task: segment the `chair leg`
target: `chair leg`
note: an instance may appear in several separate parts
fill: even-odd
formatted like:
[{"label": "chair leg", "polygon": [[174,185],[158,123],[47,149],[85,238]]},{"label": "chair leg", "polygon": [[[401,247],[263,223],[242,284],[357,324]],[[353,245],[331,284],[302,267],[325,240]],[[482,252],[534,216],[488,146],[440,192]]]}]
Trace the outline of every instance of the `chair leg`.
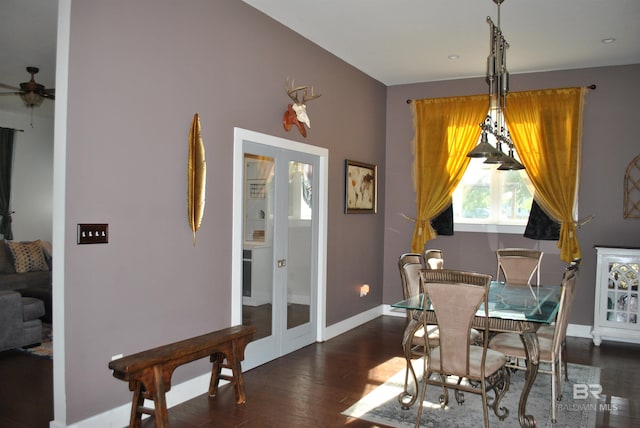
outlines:
[{"label": "chair leg", "polygon": [[423,371],[422,382],[419,400],[415,428],[419,428],[420,424],[424,401],[426,393],[426,389],[427,381],[429,376],[429,372],[427,370],[427,359],[426,354],[423,358]]},{"label": "chair leg", "polygon": [[506,393],[509,389],[510,383],[510,369],[505,366],[497,375],[493,380],[493,389],[495,394],[495,398],[491,406],[493,410],[495,415],[502,421],[509,415],[509,410],[505,407],[500,407],[501,401]]},{"label": "chair leg", "polygon": [[552,388],[551,396],[552,396],[551,402],[552,406],[552,423],[556,423],[557,419],[556,418],[557,403],[556,405],[557,398],[557,378],[558,372],[557,374],[558,368],[554,357],[551,364]]},{"label": "chair leg", "polygon": [[[412,364],[412,360],[414,356],[413,349],[414,349],[413,340],[416,333],[420,328],[425,327],[425,331],[426,333],[426,326],[424,326],[421,320],[415,319],[412,318],[405,328],[402,345],[403,350],[406,363],[406,367],[404,389],[397,397],[402,409],[406,410],[414,404],[418,394],[418,380]],[[415,386],[415,393],[412,395],[409,391],[409,374],[410,372]],[[425,334],[424,339],[424,345],[422,345],[423,353],[426,352],[428,336]]]},{"label": "chair leg", "polygon": [[568,374],[566,348],[566,342],[563,342],[558,356],[558,377],[557,375],[558,390],[557,401],[561,401],[563,396],[562,384],[563,372],[564,367],[564,378],[568,383]]},{"label": "chair leg", "polygon": [[563,360],[564,367],[565,379],[568,383],[569,380],[568,375],[568,356],[566,344],[566,339],[565,339],[562,344],[561,349],[561,357],[562,355],[564,362]]},{"label": "chair leg", "polygon": [[558,367],[558,372],[556,378],[556,383],[557,387],[556,394],[556,401],[561,401],[563,397],[563,388],[562,367],[562,363],[559,359],[557,369]]},{"label": "chair leg", "polygon": [[[398,400],[403,410],[409,409],[415,402],[418,395],[418,389],[419,385],[418,381],[417,376],[413,367],[411,360],[407,358],[406,363],[405,379],[404,384],[404,389],[398,396]],[[411,374],[414,386],[414,394],[409,393],[409,374]]]},{"label": "chair leg", "polygon": [[489,427],[488,410],[487,396],[486,385],[486,381],[484,378],[481,382],[482,399],[482,403],[484,420],[484,427],[487,428]]}]

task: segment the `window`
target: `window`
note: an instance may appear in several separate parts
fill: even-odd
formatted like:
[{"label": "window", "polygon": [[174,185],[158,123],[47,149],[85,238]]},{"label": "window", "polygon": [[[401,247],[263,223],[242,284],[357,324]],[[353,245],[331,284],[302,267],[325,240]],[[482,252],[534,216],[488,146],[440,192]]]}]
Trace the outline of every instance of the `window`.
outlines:
[{"label": "window", "polygon": [[470,163],[461,181],[453,194],[454,220],[456,230],[484,232],[491,231],[510,233],[522,233],[527,222],[533,197],[533,187],[527,175],[525,170],[511,171],[497,171],[497,165],[484,163],[485,159],[481,158],[473,158]]}]

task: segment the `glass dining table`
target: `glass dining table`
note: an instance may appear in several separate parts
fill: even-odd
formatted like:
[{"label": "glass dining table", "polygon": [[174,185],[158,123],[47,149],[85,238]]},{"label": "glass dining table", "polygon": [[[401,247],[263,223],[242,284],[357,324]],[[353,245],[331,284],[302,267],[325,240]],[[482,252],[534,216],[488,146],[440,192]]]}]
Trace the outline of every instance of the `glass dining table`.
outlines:
[{"label": "glass dining table", "polygon": [[[554,322],[559,307],[561,291],[560,285],[540,285],[532,296],[529,286],[512,285],[492,280],[488,294],[489,316],[489,329],[490,333],[507,332],[515,332],[520,334],[524,345],[527,357],[526,362],[527,377],[519,400],[518,415],[520,425],[525,428],[533,428],[536,424],[534,416],[526,414],[526,405],[529,393],[537,375],[539,360],[539,345],[536,331],[540,325]],[[419,328],[437,324],[435,313],[424,295],[420,294],[411,298],[392,304],[391,307],[413,311],[424,316],[413,316],[405,329],[405,336],[403,344],[409,339],[406,332],[414,331]],[[485,329],[484,314],[484,306],[480,305],[472,328]],[[411,346],[403,346],[408,368],[412,366],[411,361],[415,356],[411,350]],[[408,403],[413,404],[416,398],[417,392]],[[406,390],[400,395],[411,396]],[[417,388],[417,380],[414,372],[413,377]]]}]

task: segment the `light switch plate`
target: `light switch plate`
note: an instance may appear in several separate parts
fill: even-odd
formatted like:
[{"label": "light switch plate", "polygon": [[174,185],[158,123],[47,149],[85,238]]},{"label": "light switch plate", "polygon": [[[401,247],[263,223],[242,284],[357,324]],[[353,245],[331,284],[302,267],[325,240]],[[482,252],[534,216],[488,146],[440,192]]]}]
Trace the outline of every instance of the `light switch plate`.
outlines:
[{"label": "light switch plate", "polygon": [[77,244],[89,244],[108,243],[108,224],[77,224]]}]

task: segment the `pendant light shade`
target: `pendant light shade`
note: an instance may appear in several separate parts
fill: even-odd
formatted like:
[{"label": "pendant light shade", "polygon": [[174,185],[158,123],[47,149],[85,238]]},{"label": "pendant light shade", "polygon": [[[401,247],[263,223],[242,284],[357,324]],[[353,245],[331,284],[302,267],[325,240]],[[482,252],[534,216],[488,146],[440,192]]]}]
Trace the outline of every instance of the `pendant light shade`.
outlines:
[{"label": "pendant light shade", "polygon": [[[492,21],[491,17],[487,17],[487,22],[490,27],[490,48],[487,60],[487,70],[486,79],[489,86],[489,113],[480,126],[483,130],[480,143],[466,155],[472,158],[487,158],[484,163],[491,164],[500,164],[497,170],[517,170],[525,168],[515,157],[515,149],[506,126],[504,111],[506,107],[506,99],[509,89],[509,73],[506,67],[506,53],[509,45],[502,33],[500,25],[500,6],[504,0],[493,0],[497,6],[498,14],[497,25]],[[490,133],[495,139],[496,143],[495,147],[487,140]],[[503,144],[508,150],[508,155],[502,151]]]},{"label": "pendant light shade", "polygon": [[491,156],[498,156],[502,154],[499,150],[492,146],[488,141],[488,137],[486,132],[483,132],[481,136],[481,142],[471,151],[467,155],[468,157],[475,158],[483,158]]}]

